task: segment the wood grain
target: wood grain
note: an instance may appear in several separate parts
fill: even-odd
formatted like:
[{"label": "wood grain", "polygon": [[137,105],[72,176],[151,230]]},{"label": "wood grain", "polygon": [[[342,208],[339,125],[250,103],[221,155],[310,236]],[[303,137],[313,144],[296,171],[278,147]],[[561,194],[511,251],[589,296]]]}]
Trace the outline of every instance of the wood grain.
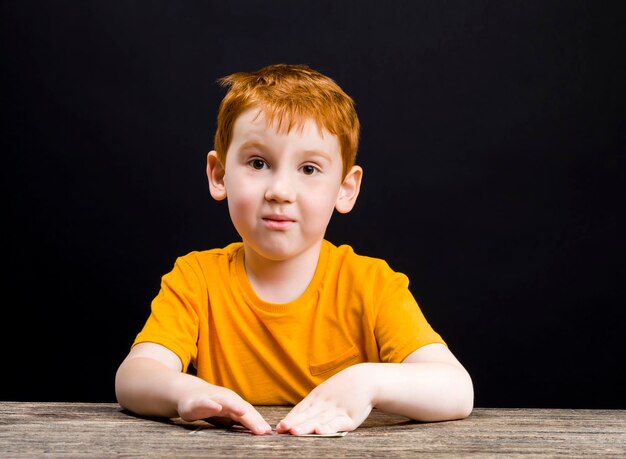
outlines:
[{"label": "wood grain", "polygon": [[[257,436],[214,427],[202,421],[188,423],[178,419],[141,418],[121,410],[117,404],[86,403],[0,402],[0,457],[13,458],[66,457],[88,458],[103,457],[232,457],[432,457],[436,456],[451,457],[465,456],[482,457],[626,457],[626,410],[510,409],[478,408],[465,420],[434,423],[420,423],[375,410],[361,427],[342,438],[317,438],[282,435]],[[270,423],[274,426],[288,411],[289,407],[257,407]]]}]

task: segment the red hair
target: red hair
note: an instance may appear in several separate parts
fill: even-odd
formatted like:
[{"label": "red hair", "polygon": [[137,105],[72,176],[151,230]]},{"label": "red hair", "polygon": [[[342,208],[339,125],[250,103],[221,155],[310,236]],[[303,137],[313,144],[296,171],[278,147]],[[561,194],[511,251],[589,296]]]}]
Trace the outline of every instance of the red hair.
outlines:
[{"label": "red hair", "polygon": [[275,123],[278,131],[290,132],[294,127],[301,128],[306,119],[313,119],[320,130],[325,129],[338,138],[341,149],[344,177],[354,164],[358,148],[360,125],[354,106],[354,101],[330,78],[304,65],[273,64],[253,72],[240,72],[218,79],[219,83],[228,90],[218,109],[217,127],[214,139],[214,147],[220,160],[225,163],[226,154],[231,142],[234,123],[241,113],[252,107],[257,107],[264,112],[269,126]]}]

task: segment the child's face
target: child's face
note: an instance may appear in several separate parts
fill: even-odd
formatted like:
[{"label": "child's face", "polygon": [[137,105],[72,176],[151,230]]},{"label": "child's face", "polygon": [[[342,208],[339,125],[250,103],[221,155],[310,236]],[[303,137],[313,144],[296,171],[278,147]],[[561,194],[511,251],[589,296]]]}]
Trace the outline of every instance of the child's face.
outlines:
[{"label": "child's face", "polygon": [[267,127],[265,115],[257,109],[251,109],[241,114],[234,125],[232,141],[227,153],[223,174],[223,195],[212,193],[217,199],[227,197],[231,219],[246,246],[264,258],[278,261],[291,258],[317,245],[323,238],[335,206],[342,212],[350,211],[343,206],[346,193],[346,182],[349,188],[354,188],[354,170],[358,168],[356,194],[360,183],[360,168],[355,167],[342,183],[342,160],[338,138],[324,130],[321,135],[314,120],[305,121],[302,131],[296,127],[288,133],[278,132],[272,127]]}]

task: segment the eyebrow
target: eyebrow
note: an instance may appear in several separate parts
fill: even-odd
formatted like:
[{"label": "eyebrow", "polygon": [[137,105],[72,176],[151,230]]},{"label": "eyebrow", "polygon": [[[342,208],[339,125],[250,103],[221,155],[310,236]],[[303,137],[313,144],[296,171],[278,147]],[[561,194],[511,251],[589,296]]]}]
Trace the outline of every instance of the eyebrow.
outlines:
[{"label": "eyebrow", "polygon": [[304,154],[311,155],[320,156],[327,160],[327,161],[331,161],[331,156],[326,151],[314,149],[310,149],[312,150],[305,150],[301,152]]},{"label": "eyebrow", "polygon": [[[309,155],[314,155],[322,157],[329,161],[331,160],[331,155],[324,150],[312,149],[307,149],[299,152],[299,153]],[[254,140],[250,140],[243,143],[240,147],[240,151],[250,148],[259,148],[265,150],[267,149],[267,146],[261,142]]]},{"label": "eyebrow", "polygon": [[240,147],[241,150],[248,148],[256,147],[265,148],[265,145],[260,142],[251,140],[244,142]]}]

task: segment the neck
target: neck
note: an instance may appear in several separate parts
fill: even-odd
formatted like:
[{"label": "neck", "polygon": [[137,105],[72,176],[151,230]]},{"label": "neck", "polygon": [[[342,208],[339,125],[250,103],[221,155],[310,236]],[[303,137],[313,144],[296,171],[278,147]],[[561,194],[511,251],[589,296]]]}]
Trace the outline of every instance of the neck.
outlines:
[{"label": "neck", "polygon": [[296,256],[283,260],[271,260],[262,256],[248,247],[244,247],[245,252],[244,261],[246,274],[253,289],[261,299],[268,302],[284,304],[295,300],[304,293],[314,276],[318,263],[321,247],[321,241]]}]

